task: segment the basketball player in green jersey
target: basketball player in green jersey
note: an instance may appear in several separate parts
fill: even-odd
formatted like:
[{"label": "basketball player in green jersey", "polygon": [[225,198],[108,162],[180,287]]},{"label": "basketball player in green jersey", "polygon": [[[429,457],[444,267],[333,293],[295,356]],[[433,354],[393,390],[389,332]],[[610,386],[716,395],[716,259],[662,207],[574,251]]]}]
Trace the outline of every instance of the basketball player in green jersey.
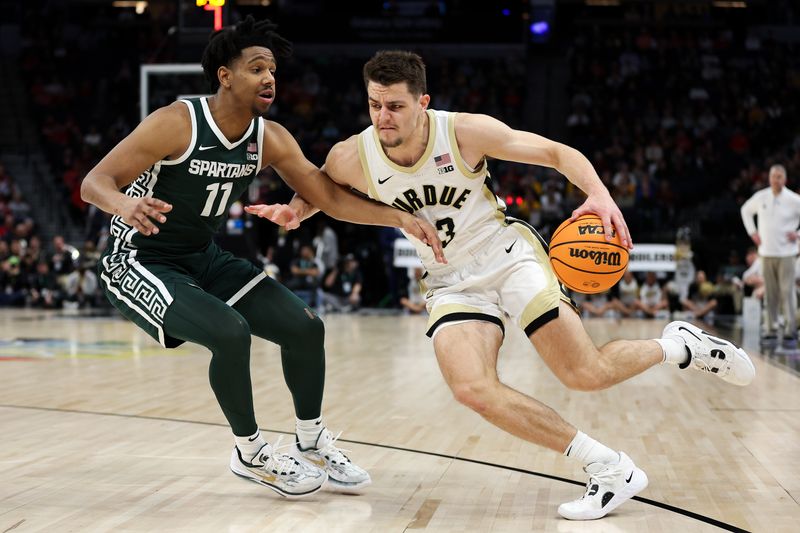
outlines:
[{"label": "basketball player in green jersey", "polygon": [[[429,110],[423,59],[411,52],[389,51],[376,54],[363,68],[372,126],[333,147],[323,167],[333,180],[359,190],[373,198],[425,217],[439,229],[449,262],[438,265],[427,247],[410,234],[426,269],[423,284],[430,316],[428,334],[432,339],[440,368],[456,399],[508,433],[581,461],[590,478],[583,498],[559,506],[559,514],[569,519],[595,519],[603,516],[646,487],[647,477],[624,452],[617,452],[577,430],[546,405],[500,382],[495,368],[507,317],[523,330],[553,373],[569,388],[584,391],[602,390],[663,362],[706,371],[736,385],[747,385],[754,377],[755,369],[744,351],[683,321],[668,324],[659,340],[617,340],[598,348],[586,333],[578,315],[562,292],[549,264],[546,244],[528,224],[504,216],[504,208],[487,186],[487,157],[555,168],[589,196],[573,213],[572,218],[591,212],[600,215],[606,236],[616,229],[625,245],[631,246],[630,234],[620,211],[587,159],[578,151],[529,132],[517,131],[490,116]],[[281,220],[292,225],[314,212],[314,201],[295,197],[288,206],[279,207]]]},{"label": "basketball player in green jersey", "polygon": [[[431,224],[410,214],[359,197],[333,182],[304,157],[295,139],[279,124],[264,119],[275,96],[276,56],[290,52],[290,46],[267,20],[256,23],[250,16],[242,24],[213,33],[203,55],[202,66],[216,94],[208,98],[181,100],[154,112],[90,171],[82,185],[82,198],[113,214],[110,240],[98,268],[105,293],[114,306],[168,349],[190,340],[211,350],[210,384],[235,436],[230,466],[234,473],[269,487],[285,497],[300,497],[317,491],[327,479],[332,486],[352,491],[370,484],[370,476],[335,447],[335,439],[320,420],[325,368],[322,321],[297,297],[249,263],[220,249],[211,241],[232,203],[244,192],[260,170],[271,165],[290,186],[336,218],[358,223],[397,226],[430,244],[442,261],[441,244]],[[249,365],[251,334],[280,344],[284,377],[293,397],[297,423],[292,455],[282,454],[265,442],[255,421]]]}]

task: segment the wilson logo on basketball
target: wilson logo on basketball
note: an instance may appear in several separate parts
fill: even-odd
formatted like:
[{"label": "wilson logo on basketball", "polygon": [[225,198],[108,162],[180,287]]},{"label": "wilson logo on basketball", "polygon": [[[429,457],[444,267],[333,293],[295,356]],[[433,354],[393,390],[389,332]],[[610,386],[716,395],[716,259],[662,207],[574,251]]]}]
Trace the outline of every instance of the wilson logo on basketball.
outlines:
[{"label": "wilson logo on basketball", "polygon": [[549,257],[551,267],[561,283],[575,291],[588,294],[598,293],[609,289],[621,278],[628,264],[629,256],[627,247],[622,245],[620,235],[614,230],[609,239],[599,215],[582,215],[576,220],[566,219],[554,232],[550,242]]},{"label": "wilson logo on basketball", "polygon": [[[582,225],[578,227],[579,235],[601,235],[605,233],[603,225]],[[616,237],[616,232],[612,228],[612,237]]]},{"label": "wilson logo on basketball", "polygon": [[575,247],[569,247],[569,256],[582,259],[590,259],[596,265],[620,266],[621,262],[621,254],[618,252],[599,251],[574,248]]}]

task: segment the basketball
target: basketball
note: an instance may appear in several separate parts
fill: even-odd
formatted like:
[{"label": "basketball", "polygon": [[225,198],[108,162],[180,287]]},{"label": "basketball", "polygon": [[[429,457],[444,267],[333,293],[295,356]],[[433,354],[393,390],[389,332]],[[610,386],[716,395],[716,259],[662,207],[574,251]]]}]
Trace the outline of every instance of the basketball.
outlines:
[{"label": "basketball", "polygon": [[622,245],[619,235],[614,230],[611,241],[607,241],[601,219],[596,215],[591,214],[582,216],[574,221],[566,220],[556,229],[551,239],[549,254],[550,263],[558,279],[569,288],[580,293],[592,294],[606,291],[619,281],[627,267],[629,258],[628,249]]}]

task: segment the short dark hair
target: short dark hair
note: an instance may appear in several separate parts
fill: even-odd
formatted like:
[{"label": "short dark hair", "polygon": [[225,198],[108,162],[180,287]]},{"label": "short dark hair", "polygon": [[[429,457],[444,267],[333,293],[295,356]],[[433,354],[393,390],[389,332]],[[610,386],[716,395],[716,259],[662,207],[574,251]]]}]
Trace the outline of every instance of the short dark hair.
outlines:
[{"label": "short dark hair", "polygon": [[262,46],[271,50],[275,57],[288,57],[292,51],[292,46],[290,42],[276,33],[277,25],[266,19],[256,22],[252,15],[248,15],[245,19],[234,26],[230,26],[214,32],[210,35],[208,43],[203,53],[201,61],[205,75],[213,92],[217,91],[220,85],[217,73],[218,69],[222,66],[230,67],[232,62],[241,56],[241,51],[251,46]]},{"label": "short dark hair", "polygon": [[425,65],[421,57],[417,54],[409,51],[392,50],[390,51],[379,51],[364,65],[363,74],[365,86],[371,81],[387,86],[397,83],[406,82],[409,90],[413,95],[418,96],[427,93]]}]

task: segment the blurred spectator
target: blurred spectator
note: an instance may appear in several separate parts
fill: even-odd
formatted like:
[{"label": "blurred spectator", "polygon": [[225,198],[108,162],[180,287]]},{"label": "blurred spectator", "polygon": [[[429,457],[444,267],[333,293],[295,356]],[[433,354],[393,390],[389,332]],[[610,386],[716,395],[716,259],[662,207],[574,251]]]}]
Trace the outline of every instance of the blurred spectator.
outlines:
[{"label": "blurred spectator", "polygon": [[688,297],[680,301],[684,310],[690,312],[693,317],[697,319],[705,319],[713,311],[717,308],[718,302],[715,296],[716,289],[713,283],[708,280],[705,271],[699,269],[696,273],[694,282],[690,283]]},{"label": "blurred spectator", "polygon": [[318,302],[317,292],[320,282],[320,277],[322,270],[321,266],[315,257],[314,251],[311,245],[307,244],[303,244],[300,248],[299,255],[291,261],[290,270],[290,276],[284,281],[285,285],[310,306],[315,306]]},{"label": "blurred spectator", "polygon": [[280,280],[280,269],[273,261],[275,247],[269,246],[264,255],[258,255],[258,260],[260,261],[264,271],[268,277],[276,280]]},{"label": "blurred spectator", "polygon": [[622,316],[629,317],[640,309],[639,294],[639,286],[638,282],[633,274],[630,270],[626,270],[622,278],[614,288],[616,292],[616,298],[612,299],[613,308],[617,310]]},{"label": "blurred spectator", "polygon": [[363,282],[358,262],[353,254],[348,254],[342,261],[340,266],[336,266],[326,274],[322,289],[322,304],[326,311],[338,311],[347,312],[358,309],[360,305]]},{"label": "blurred spectator", "polygon": [[641,285],[639,292],[639,302],[638,307],[644,314],[647,318],[654,318],[659,316],[661,312],[668,309],[668,301],[666,295],[659,284],[655,272],[650,271],[646,273],[645,283]]},{"label": "blurred spectator", "polygon": [[98,281],[96,275],[90,266],[86,262],[81,262],[76,270],[72,271],[66,278],[64,285],[65,298],[64,307],[72,309],[95,306],[97,302],[98,290]]},{"label": "blurred spectator", "polygon": [[30,278],[28,283],[30,292],[29,297],[29,303],[33,308],[55,309],[60,307],[62,298],[61,289],[56,278],[50,270],[48,263],[44,260],[37,263],[35,272]]},{"label": "blurred spectator", "polygon": [[580,307],[585,317],[602,317],[606,315],[606,313],[614,309],[614,304],[612,303],[611,296],[609,291],[605,291],[597,294],[589,294],[583,302]]},{"label": "blurred spectator", "polygon": [[19,221],[29,217],[31,210],[30,206],[23,198],[19,190],[14,190],[10,201],[8,202],[7,207],[12,214],[15,220]]},{"label": "blurred spectator", "polygon": [[97,250],[95,242],[91,240],[88,240],[84,242],[83,250],[81,252],[81,261],[90,269],[95,270],[99,261],[101,256],[101,252]]},{"label": "blurred spectator", "polygon": [[742,274],[742,281],[745,287],[745,295],[751,295],[759,299],[763,298],[765,292],[764,285],[764,280],[761,269],[761,261],[756,248],[752,247],[748,249],[746,256],[746,263],[748,267]]},{"label": "blurred spectator", "polygon": [[399,302],[404,311],[413,314],[419,314],[426,311],[426,304],[424,296],[421,292],[420,282],[424,273],[424,269],[420,267],[413,268],[413,276],[409,280],[407,291],[406,295],[400,297]]},{"label": "blurred spectator", "polygon": [[5,306],[9,306],[20,307],[24,306],[26,298],[26,280],[21,272],[21,259],[16,255],[11,255],[0,264],[0,305]]},{"label": "blurred spectator", "polygon": [[73,271],[75,266],[74,261],[79,255],[74,247],[66,243],[62,235],[57,235],[53,237],[52,246],[52,251],[49,257],[49,261],[50,269],[63,286],[67,275]]},{"label": "blurred spectator", "polygon": [[339,259],[339,251],[338,238],[335,231],[331,228],[326,219],[319,215],[320,217],[317,223],[317,235],[313,238],[313,243],[316,249],[316,257],[321,263],[326,273],[337,266]]}]

